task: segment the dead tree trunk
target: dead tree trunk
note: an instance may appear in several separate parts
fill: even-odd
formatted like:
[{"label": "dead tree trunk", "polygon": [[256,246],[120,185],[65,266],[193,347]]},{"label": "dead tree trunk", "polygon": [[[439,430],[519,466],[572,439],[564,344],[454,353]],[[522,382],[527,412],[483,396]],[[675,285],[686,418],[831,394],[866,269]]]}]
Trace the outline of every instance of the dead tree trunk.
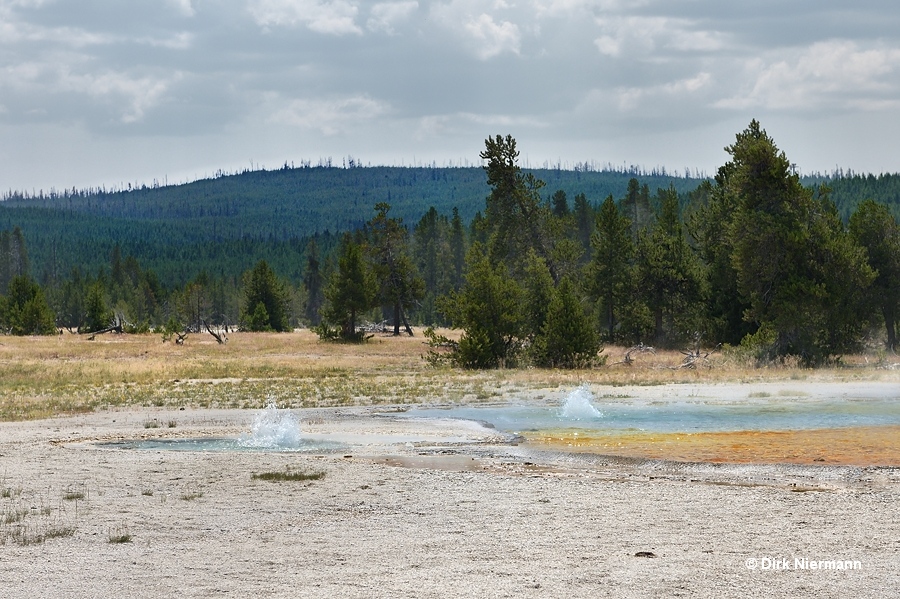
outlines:
[{"label": "dead tree trunk", "polygon": [[224,333],[218,333],[212,330],[207,322],[203,320],[203,324],[208,332],[216,339],[217,343],[221,345],[227,343],[227,338]]}]

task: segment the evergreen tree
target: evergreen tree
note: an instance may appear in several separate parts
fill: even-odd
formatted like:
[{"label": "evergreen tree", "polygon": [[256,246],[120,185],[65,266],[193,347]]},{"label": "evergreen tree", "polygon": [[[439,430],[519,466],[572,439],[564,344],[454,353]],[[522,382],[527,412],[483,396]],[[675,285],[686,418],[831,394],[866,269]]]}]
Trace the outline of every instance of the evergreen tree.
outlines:
[{"label": "evergreen tree", "polygon": [[836,338],[831,328],[842,320],[836,309],[846,310],[851,301],[846,294],[854,289],[866,289],[874,277],[861,252],[848,241],[827,198],[817,203],[811,191],[803,187],[791,163],[754,119],[748,128],[737,136],[735,143],[726,149],[733,158],[720,172],[725,192],[734,195],[735,214],[728,227],[738,290],[749,306],[744,316],[771,333],[773,340],[762,352],[764,358],[792,355],[800,356],[806,363],[814,363],[847,350],[846,335],[843,331]]},{"label": "evergreen tree", "polygon": [[642,186],[636,178],[630,178],[625,196],[621,202],[621,210],[631,223],[632,229],[632,238],[636,241],[641,231],[646,230],[652,222],[653,218],[653,210],[650,203],[650,193],[649,188],[646,184]]},{"label": "evergreen tree", "polygon": [[102,280],[96,280],[88,289],[85,304],[84,332],[97,332],[108,328],[112,321],[113,315],[106,302],[104,286]]},{"label": "evergreen tree", "polygon": [[557,286],[547,309],[546,319],[539,334],[535,339],[532,351],[537,366],[555,368],[580,368],[591,365],[600,351],[600,345],[592,323],[571,281],[567,277]]},{"label": "evergreen tree", "polygon": [[466,245],[465,232],[458,208],[453,207],[452,214],[449,246],[450,244],[450,255],[452,260],[450,288],[456,290],[462,285],[465,265]]},{"label": "evergreen tree", "polygon": [[0,232],[0,294],[5,293],[10,283],[15,277],[29,275],[29,263],[24,236],[20,228],[16,226],[11,232],[7,231]]},{"label": "evergreen tree", "polygon": [[536,337],[541,334],[546,321],[550,305],[555,296],[555,288],[553,280],[544,260],[531,251],[527,257],[523,284],[524,320],[524,332],[529,341],[533,342]]},{"label": "evergreen tree", "polygon": [[868,264],[877,274],[867,294],[869,308],[880,311],[886,329],[886,346],[890,351],[897,348],[896,322],[900,309],[900,227],[887,207],[872,200],[866,200],[860,204],[850,218],[849,231],[856,242],[866,250]]},{"label": "evergreen tree", "polygon": [[552,212],[553,215],[559,218],[563,218],[570,215],[566,192],[562,189],[555,191],[551,198]]},{"label": "evergreen tree", "polygon": [[454,327],[464,329],[454,357],[456,363],[465,368],[482,368],[510,367],[515,364],[524,338],[525,325],[522,307],[522,289],[509,275],[504,264],[493,266],[480,245],[476,244],[470,249],[467,261],[469,266],[462,289],[444,298],[438,305]]},{"label": "evergreen tree", "polygon": [[659,344],[669,344],[689,338],[698,332],[705,293],[705,283],[702,265],[686,241],[679,213],[679,205],[677,193],[672,187],[667,190],[659,190],[660,212],[651,230],[641,232],[637,245],[636,260],[637,294],[644,301],[653,316],[655,342]]},{"label": "evergreen tree", "polygon": [[610,194],[601,206],[596,219],[596,228],[591,239],[593,250],[591,261],[586,270],[586,286],[590,295],[600,303],[608,340],[613,342],[623,306],[628,302],[637,300],[633,287],[634,274],[632,265],[633,247],[630,231],[630,221],[621,213]]},{"label": "evergreen tree", "polygon": [[588,201],[585,193],[580,193],[575,196],[573,212],[573,216],[575,220],[576,237],[580,244],[583,252],[583,257],[582,264],[586,263],[590,257],[592,236],[595,224],[595,218],[594,209]]},{"label": "evergreen tree", "polygon": [[706,304],[706,328],[714,341],[736,345],[746,336],[757,331],[758,325],[743,317],[750,306],[739,290],[736,267],[732,258],[734,251],[731,224],[737,209],[737,198],[735,194],[728,192],[728,181],[734,165],[727,165],[719,169],[715,185],[704,181],[691,196],[689,226],[691,237],[695,241],[699,255],[706,266],[709,286],[709,298]]},{"label": "evergreen tree", "polygon": [[408,232],[401,220],[387,217],[391,206],[386,203],[379,203],[374,207],[378,213],[374,219],[369,222],[370,238],[369,250],[373,264],[373,274],[380,283],[379,300],[393,307],[394,335],[400,335],[401,320],[408,334],[412,336],[413,332],[406,318],[406,313],[412,304],[424,296],[424,282],[417,272],[408,252]]},{"label": "evergreen tree", "polygon": [[49,335],[57,333],[55,322],[55,317],[48,305],[43,291],[39,285],[26,275],[16,275],[10,282],[7,296],[0,301],[0,326],[13,335]]},{"label": "evergreen tree", "polygon": [[[326,302],[322,314],[326,322],[339,326],[338,336],[345,341],[360,341],[364,338],[356,330],[356,324],[359,315],[375,306],[375,293],[376,289],[363,257],[360,245],[354,241],[350,235],[346,235],[341,243],[337,269],[333,274],[325,293]],[[326,328],[321,328],[320,336],[329,336],[330,334]]]},{"label": "evergreen tree", "polygon": [[321,323],[320,311],[324,302],[323,283],[324,278],[322,272],[318,245],[314,238],[308,242],[306,250],[306,266],[303,279],[303,285],[306,291],[307,297],[304,316],[313,327]]},{"label": "evergreen tree", "polygon": [[486,149],[479,156],[488,163],[484,167],[492,190],[487,199],[485,217],[488,234],[489,256],[493,264],[504,263],[515,274],[519,274],[529,248],[546,261],[554,280],[558,280],[560,273],[553,259],[553,240],[547,226],[550,215],[549,209],[541,200],[539,192],[544,186],[544,182],[536,178],[530,173],[522,174],[517,162],[519,154],[515,139],[508,135],[504,138],[499,135],[485,140]]},{"label": "evergreen tree", "polygon": [[210,277],[205,271],[201,271],[193,280],[187,284],[180,295],[178,303],[180,318],[186,329],[196,333],[204,330],[204,325],[210,318],[211,309],[210,290]]},{"label": "evergreen tree", "polygon": [[87,286],[78,268],[73,268],[71,275],[62,285],[58,298],[58,302],[55,306],[60,325],[71,332],[75,332],[84,326],[86,309],[85,303],[87,290]]},{"label": "evergreen tree", "polygon": [[248,329],[252,331],[270,331],[283,332],[289,330],[288,307],[288,294],[284,285],[270,268],[266,261],[262,260],[246,275],[245,290],[244,313],[243,318]]}]

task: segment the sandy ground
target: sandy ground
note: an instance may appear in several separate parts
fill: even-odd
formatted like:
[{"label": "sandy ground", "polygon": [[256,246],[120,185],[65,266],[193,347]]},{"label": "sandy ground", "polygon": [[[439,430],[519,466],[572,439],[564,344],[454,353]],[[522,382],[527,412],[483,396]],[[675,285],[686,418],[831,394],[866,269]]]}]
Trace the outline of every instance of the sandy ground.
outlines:
[{"label": "sandy ground", "polygon": [[[410,421],[361,409],[298,411],[305,431],[325,437],[339,434],[354,441],[352,449],[309,455],[274,453],[208,453],[123,450],[98,445],[96,441],[149,436],[226,436],[247,432],[253,411],[120,411],[33,422],[0,424],[0,520],[5,542],[0,547],[0,597],[647,597],[892,597],[900,590],[900,469],[837,466],[735,465],[650,461],[537,449],[472,423]],[[298,482],[253,481],[250,474],[288,469],[325,472],[321,480]],[[857,560],[861,569],[839,571],[797,568],[797,560]],[[745,386],[698,388],[699,395],[730,397],[748,393]],[[14,541],[15,532],[30,538],[67,527],[72,534],[26,544]],[[843,392],[897,392],[883,386]],[[128,543],[109,542],[123,532],[132,536]],[[165,428],[144,429],[149,419],[157,419]],[[648,392],[665,396],[665,387]]]}]

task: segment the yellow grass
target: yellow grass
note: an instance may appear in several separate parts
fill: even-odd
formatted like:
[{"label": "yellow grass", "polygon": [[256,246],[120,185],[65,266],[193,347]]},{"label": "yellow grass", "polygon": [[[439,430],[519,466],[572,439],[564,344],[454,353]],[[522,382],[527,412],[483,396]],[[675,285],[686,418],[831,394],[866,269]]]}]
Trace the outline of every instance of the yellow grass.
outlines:
[{"label": "yellow grass", "polygon": [[[428,351],[420,330],[414,338],[377,335],[366,344],[352,345],[321,342],[309,330],[285,334],[231,333],[228,345],[218,345],[210,335],[190,335],[183,346],[162,342],[159,335],[104,335],[91,342],[84,336],[66,334],[56,337],[0,337],[0,420],[21,420],[126,406],[207,407],[259,408],[272,399],[281,407],[302,407],[486,400],[517,389],[549,389],[588,382],[614,385],[733,381],[752,382],[789,379],[840,380],[895,380],[898,372],[875,368],[875,359],[858,356],[846,360],[843,368],[812,370],[789,368],[756,369],[735,355],[713,354],[708,368],[677,370],[683,356],[678,351],[636,355],[634,365],[615,364],[624,356],[624,348],[606,348],[607,365],[588,370],[570,371],[527,369],[474,372],[428,366],[421,356]],[[458,336],[458,332],[442,331],[449,336]]]}]

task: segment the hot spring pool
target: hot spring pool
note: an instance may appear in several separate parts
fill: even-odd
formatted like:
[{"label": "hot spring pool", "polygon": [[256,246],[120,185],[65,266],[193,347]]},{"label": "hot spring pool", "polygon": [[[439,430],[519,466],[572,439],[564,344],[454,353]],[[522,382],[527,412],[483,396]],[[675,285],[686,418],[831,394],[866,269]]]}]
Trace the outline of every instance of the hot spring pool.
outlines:
[{"label": "hot spring pool", "polygon": [[461,406],[443,409],[411,409],[405,413],[406,417],[468,419],[486,423],[504,432],[520,434],[526,441],[526,445],[571,451],[679,461],[877,465],[900,465],[900,387],[884,387],[874,394],[844,395],[840,397],[795,395],[788,397],[777,396],[743,397],[738,399],[677,397],[663,399],[627,398],[596,398],[586,385],[573,390],[558,405],[537,405],[510,401],[503,405]]},{"label": "hot spring pool", "polygon": [[510,403],[505,405],[473,406],[408,410],[404,415],[414,418],[455,418],[486,422],[505,432],[518,433],[567,429],[574,433],[595,431],[616,432],[678,433],[757,431],[781,431],[900,425],[900,400],[893,398],[841,398],[819,399],[795,398],[746,398],[732,401],[720,400],[709,401],[687,398],[663,401],[631,398],[606,401],[598,400],[585,385],[570,392],[560,406],[544,406]]},{"label": "hot spring pool", "polygon": [[227,452],[244,451],[267,452],[318,453],[344,450],[349,446],[345,443],[302,434],[300,424],[294,412],[277,408],[274,403],[270,403],[267,407],[256,414],[250,428],[250,432],[232,438],[224,437],[175,438],[135,439],[101,443],[104,447],[124,449],[141,450],[202,452]]}]

